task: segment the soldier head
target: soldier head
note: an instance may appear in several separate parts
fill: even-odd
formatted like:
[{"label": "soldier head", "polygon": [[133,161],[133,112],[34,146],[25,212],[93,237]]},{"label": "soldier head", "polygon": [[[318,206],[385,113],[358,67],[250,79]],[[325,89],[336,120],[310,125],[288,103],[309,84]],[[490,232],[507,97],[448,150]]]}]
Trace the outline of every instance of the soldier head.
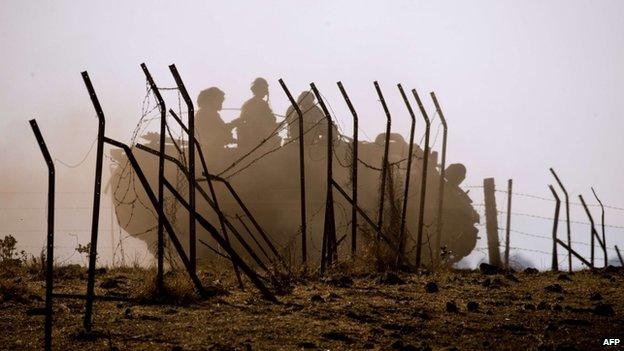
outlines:
[{"label": "soldier head", "polygon": [[301,109],[302,108],[303,109],[311,107],[314,103],[315,101],[315,97],[313,92],[311,91],[303,91],[298,97],[297,101]]},{"label": "soldier head", "polygon": [[445,172],[445,177],[450,185],[454,186],[458,186],[462,183],[465,178],[466,174],[466,169],[464,165],[459,163],[455,163],[448,166]]},{"label": "soldier head", "polygon": [[260,78],[257,78],[253,81],[251,86],[251,90],[255,97],[263,98],[268,95],[269,92],[268,87],[268,82],[263,78],[258,77]]},{"label": "soldier head", "polygon": [[211,87],[200,92],[200,93],[197,99],[197,105],[201,108],[209,109],[213,109],[218,111],[222,109],[222,105],[224,101],[224,97],[225,95],[223,91],[216,87]]}]

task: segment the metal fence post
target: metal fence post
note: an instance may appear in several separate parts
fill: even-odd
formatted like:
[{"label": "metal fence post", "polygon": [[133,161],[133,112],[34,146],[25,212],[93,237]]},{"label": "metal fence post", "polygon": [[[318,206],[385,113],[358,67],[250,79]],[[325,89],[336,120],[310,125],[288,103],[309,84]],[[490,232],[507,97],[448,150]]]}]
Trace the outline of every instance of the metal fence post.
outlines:
[{"label": "metal fence post", "polygon": [[158,205],[160,209],[158,217],[157,240],[157,294],[160,295],[163,293],[164,267],[164,231],[163,219],[160,213],[164,213],[164,187],[163,183],[164,175],[164,160],[163,156],[165,152],[166,108],[164,100],[145,63],[141,63],[141,67],[158,103],[160,112],[160,123],[159,148],[161,155],[158,162]]},{"label": "metal fence post", "polygon": [[95,271],[97,252],[100,200],[103,157],[103,153],[105,126],[105,120],[103,111],[91,82],[88,74],[85,70],[81,74],[96,112],[98,120],[97,149],[96,150],[96,163],[93,206],[89,259],[85,312],[83,323],[84,328],[87,332],[91,331],[92,325],[92,316],[95,276]]},{"label": "metal fence post", "polygon": [[307,232],[306,209],[306,188],[305,173],[304,130],[303,132],[304,127],[303,114],[298,104],[294,99],[283,80],[279,78],[279,83],[287,96],[291,104],[298,116],[298,122],[299,128],[298,132],[299,144],[299,161],[300,183],[300,205],[301,229],[302,251],[302,262],[304,266],[307,264]]},{"label": "metal fence post", "polygon": [[[514,180],[510,179],[508,180],[507,203],[506,228],[505,255],[505,268],[509,268],[510,241],[511,221],[512,192],[513,182]],[[558,216],[558,209],[557,214]]]},{"label": "metal fence post", "polygon": [[358,164],[359,160],[358,151],[358,135],[359,125],[358,127],[359,120],[358,115],[348,95],[341,82],[337,82],[340,91],[353,117],[353,143],[352,158],[351,171],[352,193],[351,229],[351,249],[352,257],[355,257],[357,246],[357,224],[358,188]]},{"label": "metal fence post", "polygon": [[404,258],[405,236],[406,219],[408,203],[411,169],[413,158],[413,148],[415,128],[416,120],[414,112],[401,84],[397,84],[397,86],[405,104],[411,119],[408,153],[406,176],[404,189],[400,228],[398,244],[399,248],[397,254],[397,266],[401,265]]},{"label": "metal fence post", "polygon": [[48,193],[47,216],[46,267],[45,305],[44,348],[48,351],[52,349],[52,334],[53,312],[53,276],[54,244],[54,215],[55,193],[55,167],[42,135],[35,119],[29,120],[29,122],[48,168]]},{"label": "metal fence post", "polygon": [[[189,157],[189,171],[191,179],[195,179],[195,145],[192,141],[195,135],[194,108],[192,100],[176,68],[175,64],[169,65],[169,67],[180,92],[187,106],[189,137],[188,149]],[[189,204],[193,211],[189,212],[189,258],[192,271],[196,273],[196,225],[194,216],[191,214],[196,210],[195,187],[194,182],[189,182]]]},{"label": "metal fence post", "polygon": [[333,125],[331,116],[324,102],[322,96],[313,82],[310,86],[316,97],[326,117],[328,125],[327,136],[327,160],[326,193],[326,202],[322,250],[320,274],[323,275],[325,271],[326,264],[331,261],[332,250],[328,248],[328,237],[335,237],[335,220],[333,192]]},{"label": "metal fence post", "polygon": [[441,156],[440,174],[438,192],[438,202],[437,219],[435,243],[434,247],[436,251],[435,259],[434,263],[438,263],[440,259],[441,247],[441,241],[443,222],[443,208],[445,184],[445,171],[447,142],[448,130],[447,123],[440,105],[434,92],[430,93],[443,127],[443,136]]},{"label": "metal fence post", "polygon": [[420,268],[421,261],[422,241],[424,222],[424,214],[427,180],[429,151],[430,122],[427,113],[415,88],[411,90],[416,100],[422,115],[426,123],[425,140],[425,145],[423,159],[420,200],[417,241],[416,262],[416,268]]},{"label": "metal fence post", "polygon": [[593,187],[591,187],[592,192],[594,196],[598,202],[601,208],[601,219],[602,241],[602,245],[604,257],[604,260],[605,268],[608,264],[608,256],[606,244],[605,225],[605,213],[604,206],[602,202],[598,197]]},{"label": "metal fence post", "polygon": [[550,189],[554,197],[556,202],[554,219],[553,224],[553,228],[552,232],[553,242],[552,256],[551,269],[553,271],[559,271],[558,265],[557,242],[557,232],[559,219],[560,203],[560,199],[552,185],[549,185],[549,189]]},{"label": "metal fence post", "polygon": [[379,85],[375,80],[374,85],[377,93],[386,116],[386,128],[384,146],[384,152],[382,160],[381,174],[381,178],[378,213],[377,224],[381,231],[383,231],[383,218],[384,204],[386,189],[386,185],[388,162],[389,146],[390,142],[391,122],[391,115],[389,111]]},{"label": "metal fence post", "polygon": [[[569,198],[568,193],[566,189],[556,173],[553,168],[550,168],[550,171],[559,185],[563,192],[564,193],[566,209],[566,216],[567,238],[567,243],[568,247],[572,248],[571,237],[570,221],[569,202]],[[568,264],[569,272],[572,272],[572,254],[570,250],[568,250]]]}]

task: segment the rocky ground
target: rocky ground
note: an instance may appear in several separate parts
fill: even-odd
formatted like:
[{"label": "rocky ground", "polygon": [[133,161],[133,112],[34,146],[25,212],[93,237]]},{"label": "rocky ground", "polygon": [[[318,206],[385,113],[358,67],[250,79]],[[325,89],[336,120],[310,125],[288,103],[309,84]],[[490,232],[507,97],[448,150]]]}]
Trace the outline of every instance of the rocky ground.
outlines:
[{"label": "rocky ground", "polygon": [[[94,331],[88,335],[81,331],[84,300],[56,299],[53,341],[55,350],[349,350],[358,349],[393,350],[617,350],[619,346],[603,346],[603,339],[624,338],[624,270],[611,267],[603,270],[565,273],[527,271],[512,273],[489,271],[450,271],[428,274],[389,274],[358,276],[335,274],[323,279],[301,279],[292,285],[291,290],[279,296],[279,305],[261,300],[251,284],[246,283],[246,291],[241,291],[223,275],[201,272],[202,279],[216,296],[199,301],[184,278],[167,276],[168,281],[176,281],[169,303],[149,303],[150,272],[142,269],[118,269],[100,270],[96,292],[100,295],[119,295],[138,297],[143,301],[127,302],[99,301],[95,302]],[[43,337],[42,299],[44,283],[39,273],[9,274],[5,271],[0,286],[0,349],[13,350],[41,349]],[[84,268],[75,267],[58,269],[55,292],[83,292],[86,284]]]}]

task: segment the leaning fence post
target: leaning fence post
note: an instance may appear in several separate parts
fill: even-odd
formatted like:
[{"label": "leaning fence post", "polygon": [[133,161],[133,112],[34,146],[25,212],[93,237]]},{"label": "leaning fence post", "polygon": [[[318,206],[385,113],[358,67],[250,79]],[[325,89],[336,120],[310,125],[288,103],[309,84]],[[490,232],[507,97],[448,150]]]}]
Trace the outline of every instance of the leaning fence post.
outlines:
[{"label": "leaning fence post", "polygon": [[164,175],[164,158],[165,148],[166,116],[166,108],[164,100],[161,95],[158,88],[153,79],[145,63],[141,63],[141,67],[158,103],[160,111],[160,124],[159,147],[160,154],[158,164],[158,205],[160,209],[158,218],[157,239],[157,279],[156,283],[157,293],[160,296],[163,292],[164,266],[164,228],[163,219],[160,214],[163,213],[164,203],[164,187],[163,183]]},{"label": "leaning fence post", "polygon": [[355,257],[357,246],[356,244],[357,240],[357,217],[358,195],[358,164],[359,160],[358,151],[358,132],[359,128],[358,125],[359,121],[357,113],[351,102],[349,97],[341,82],[337,82],[340,91],[353,117],[353,143],[351,171],[352,195],[351,228],[351,249],[352,257]]},{"label": "leaning fence post", "polygon": [[104,138],[105,128],[105,121],[104,114],[87,72],[85,71],[81,73],[97,115],[98,121],[97,147],[96,152],[96,163],[92,220],[91,235],[87,284],[85,312],[83,324],[86,331],[91,331],[92,323],[92,316],[95,276],[95,267],[96,263],[98,234],[102,171]]},{"label": "leaning fence post", "polygon": [[442,143],[440,173],[438,192],[438,203],[436,233],[436,239],[434,247],[436,251],[435,258],[437,264],[440,259],[442,230],[443,222],[442,218],[443,212],[443,208],[445,181],[445,169],[446,157],[447,139],[448,129],[445,117],[439,104],[436,96],[434,92],[431,92],[430,94],[435,106],[443,128],[443,139]]},{"label": "leaning fence post", "polygon": [[556,202],[554,219],[553,226],[552,234],[553,240],[552,258],[551,269],[553,271],[558,271],[558,265],[557,242],[557,232],[559,219],[560,203],[560,199],[552,185],[548,185],[554,197]]},{"label": "leaning fence post", "polygon": [[[335,237],[335,219],[333,193],[333,125],[331,116],[323,100],[322,96],[317,89],[314,83],[311,83],[310,85],[322,110],[326,117],[328,126],[327,135],[327,149],[326,202],[322,250],[321,259],[321,265],[320,274],[323,275],[325,271],[327,257],[331,258],[332,251],[328,249],[328,237]],[[352,255],[354,255],[354,251],[352,251]],[[327,256],[326,250],[329,254]]]},{"label": "leaning fence post", "polygon": [[295,110],[298,116],[298,122],[299,128],[298,132],[299,144],[299,161],[300,183],[300,205],[302,252],[302,262],[305,267],[307,260],[307,236],[306,205],[305,172],[304,133],[303,128],[304,130],[303,114],[297,102],[296,102],[282,79],[279,79],[279,83],[287,96],[292,106]]},{"label": "leaning fence post", "polygon": [[615,249],[620,262],[621,266],[624,267],[624,261],[622,257],[619,249],[617,245],[615,245]]},{"label": "leaning fence post", "polygon": [[53,269],[54,247],[54,214],[55,192],[55,169],[54,164],[39,128],[35,119],[29,121],[37,141],[48,168],[48,196],[47,215],[46,270],[45,314],[45,333],[44,338],[45,350],[52,350],[52,333],[53,311]]},{"label": "leaning fence post", "polygon": [[391,115],[389,111],[381,90],[377,81],[374,81],[374,85],[379,98],[383,109],[386,116],[386,128],[384,146],[384,152],[382,160],[381,175],[380,194],[378,212],[377,226],[383,231],[383,218],[384,204],[386,189],[386,183],[388,163],[389,146],[390,142],[391,122]]},{"label": "leaning fence post", "polygon": [[[565,198],[566,212],[567,239],[567,244],[571,249],[571,234],[570,225],[569,202],[569,197],[566,189],[556,173],[553,168],[550,168],[550,171],[553,175],[555,179],[564,193]],[[572,272],[572,253],[568,249],[568,262],[569,272]]]},{"label": "leaning fence post", "polygon": [[600,205],[601,209],[601,218],[602,240],[602,245],[604,256],[604,260],[605,268],[608,264],[608,257],[606,244],[605,227],[605,215],[604,206],[600,199],[598,197],[593,187],[591,187],[593,194]]},{"label": "leaning fence post", "polygon": [[[189,137],[188,149],[189,157],[189,171],[191,179],[195,179],[195,145],[192,141],[195,136],[194,109],[193,103],[174,63],[169,67],[179,90],[187,106]],[[196,210],[195,191],[195,184],[191,181],[189,184],[189,205],[193,211],[189,211],[189,258],[192,271],[196,273],[196,225],[195,218],[192,213]]]},{"label": "leaning fence post", "polygon": [[507,204],[506,227],[505,250],[505,267],[509,269],[509,264],[510,242],[511,211],[512,199],[512,193],[513,179],[508,179]]},{"label": "leaning fence post", "polygon": [[486,178],[483,183],[486,220],[486,226],[488,241],[488,245],[489,263],[496,266],[500,267],[501,263],[499,247],[498,230],[497,213],[495,193],[495,185],[494,178]]},{"label": "leaning fence post", "polygon": [[596,239],[601,247],[603,247],[604,246],[596,230],[595,229],[595,223],[591,214],[586,204],[582,195],[578,195],[581,202],[590,221],[591,228],[590,232],[591,238],[591,263],[593,267],[594,265],[595,240]]},{"label": "leaning fence post", "polygon": [[420,98],[417,93],[416,89],[412,89],[412,92],[416,100],[422,115],[426,122],[425,141],[425,145],[423,159],[421,183],[418,229],[416,255],[416,268],[420,268],[421,261],[422,241],[424,222],[424,212],[426,191],[427,179],[428,159],[429,153],[430,121]]}]

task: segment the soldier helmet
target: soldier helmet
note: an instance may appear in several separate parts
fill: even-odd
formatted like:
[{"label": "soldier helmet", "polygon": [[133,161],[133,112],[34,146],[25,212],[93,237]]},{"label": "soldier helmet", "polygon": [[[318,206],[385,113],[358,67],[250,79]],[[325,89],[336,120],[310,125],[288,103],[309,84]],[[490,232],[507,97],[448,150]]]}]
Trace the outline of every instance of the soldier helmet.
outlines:
[{"label": "soldier helmet", "polygon": [[200,107],[204,107],[209,106],[217,102],[224,97],[225,93],[216,87],[211,87],[200,92],[197,99],[197,105]]}]

